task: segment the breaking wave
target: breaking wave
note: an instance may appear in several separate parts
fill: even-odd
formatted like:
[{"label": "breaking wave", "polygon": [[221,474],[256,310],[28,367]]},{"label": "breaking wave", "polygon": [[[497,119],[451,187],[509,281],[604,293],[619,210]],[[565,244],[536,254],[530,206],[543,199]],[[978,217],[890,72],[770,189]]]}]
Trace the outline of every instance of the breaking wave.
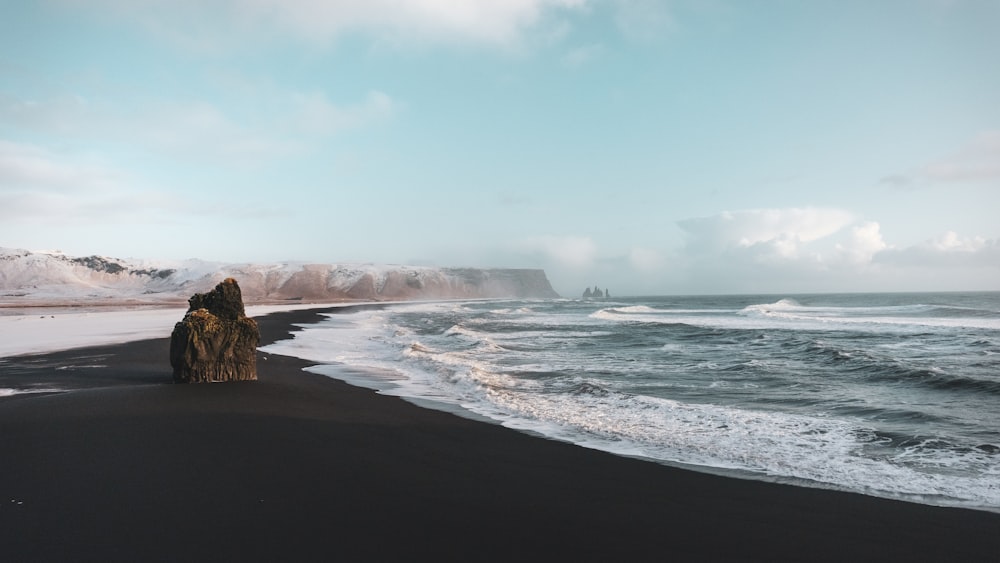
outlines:
[{"label": "breaking wave", "polygon": [[325,363],[312,371],[345,378],[341,365],[371,371],[366,383],[386,393],[434,403],[448,409],[482,416],[510,427],[624,455],[764,479],[847,490],[920,502],[1000,510],[1000,430],[991,422],[1000,418],[1000,333],[997,295],[963,296],[965,303],[933,302],[859,295],[823,301],[797,298],[753,302],[743,298],[669,298],[597,303],[565,301],[406,305],[335,316],[267,349]]}]

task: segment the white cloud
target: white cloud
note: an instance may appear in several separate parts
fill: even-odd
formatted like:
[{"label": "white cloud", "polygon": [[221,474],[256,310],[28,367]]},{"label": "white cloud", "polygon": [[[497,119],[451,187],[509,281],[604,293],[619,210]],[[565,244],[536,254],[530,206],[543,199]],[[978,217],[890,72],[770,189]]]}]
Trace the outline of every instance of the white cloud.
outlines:
[{"label": "white cloud", "polygon": [[950,231],[919,244],[901,249],[890,249],[877,255],[874,260],[879,263],[910,268],[939,270],[939,275],[949,276],[954,274],[948,270],[955,268],[983,268],[1000,270],[1000,239],[990,239],[980,236],[961,236],[954,232]]},{"label": "white cloud", "polygon": [[880,223],[873,221],[855,222],[847,211],[824,209],[772,209],[724,213],[711,217],[687,220],[679,223],[688,235],[688,244],[678,258],[688,277],[687,283],[706,292],[756,292],[960,290],[987,289],[1000,282],[1000,239],[990,239],[980,236],[964,236],[950,232],[909,247],[894,246],[885,239]]},{"label": "white cloud", "polygon": [[875,255],[889,247],[884,241],[880,229],[880,225],[876,222],[866,222],[851,229],[851,236],[848,242],[836,245],[837,249],[847,261],[857,264],[865,264],[870,263]]},{"label": "white cloud", "polygon": [[687,246],[681,257],[691,278],[689,282],[708,292],[753,291],[764,292],[798,290],[814,287],[819,288],[835,287],[834,278],[848,271],[858,272],[866,268],[865,258],[880,239],[877,224],[866,223],[847,230],[853,222],[852,213],[838,209],[809,208],[788,208],[725,212],[718,215],[678,222],[688,236]]},{"label": "white cloud", "polygon": [[379,41],[410,43],[415,41],[434,43],[463,42],[507,46],[518,44],[528,30],[539,27],[548,13],[584,6],[588,0],[513,0],[491,1],[412,0],[109,0],[83,2],[77,0],[64,0],[64,2],[113,13],[137,22],[145,28],[178,44],[199,50],[217,50],[221,43],[239,41],[237,36],[285,34],[313,43],[326,44],[344,35],[355,33],[369,33]]},{"label": "white cloud", "polygon": [[597,254],[597,247],[591,238],[578,236],[541,236],[524,239],[520,244],[521,250],[526,252],[540,254],[562,266],[579,269],[587,268],[593,265]]},{"label": "white cloud", "polygon": [[821,239],[839,231],[852,222],[852,215],[848,212],[837,209],[807,208],[790,208],[786,209],[770,209],[727,212],[714,216],[680,221],[678,225],[689,235],[688,246],[694,252],[715,252],[723,250],[751,249],[760,257],[772,256],[781,259],[793,259],[799,257],[804,244]]},{"label": "white cloud", "polygon": [[976,252],[982,249],[986,244],[986,239],[981,237],[963,238],[953,231],[948,231],[942,235],[927,242],[926,246],[934,250],[942,252]]}]

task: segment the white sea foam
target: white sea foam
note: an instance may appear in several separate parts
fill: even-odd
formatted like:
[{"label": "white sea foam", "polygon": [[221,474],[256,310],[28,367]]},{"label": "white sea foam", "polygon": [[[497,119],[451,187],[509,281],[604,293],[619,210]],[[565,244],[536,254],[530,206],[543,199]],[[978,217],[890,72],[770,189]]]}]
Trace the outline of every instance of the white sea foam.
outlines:
[{"label": "white sea foam", "polygon": [[533,310],[529,307],[521,307],[517,308],[509,308],[493,309],[488,312],[495,315],[517,315],[530,314]]},{"label": "white sea foam", "polygon": [[[916,471],[903,457],[886,460],[873,459],[862,452],[874,442],[872,430],[847,421],[679,402],[660,398],[612,393],[602,395],[524,394],[505,391],[490,392],[489,399],[513,414],[516,419],[508,424],[627,455],[637,455],[657,460],[741,470],[900,497],[917,497],[933,490],[939,496],[960,499],[976,505],[1000,506],[1000,474],[984,452],[951,453],[945,456],[922,453],[922,464],[934,463],[941,468],[962,467],[963,477],[949,472]],[[969,476],[970,469],[981,469],[978,476]],[[916,446],[914,452],[925,452]]]},{"label": "white sea foam", "polygon": [[[388,310],[363,310],[330,318],[264,350],[381,371],[391,375],[374,384],[383,393],[438,402],[481,415],[511,427],[625,455],[640,456],[664,462],[698,466],[917,501],[1000,509],[1000,468],[989,439],[982,448],[946,444],[936,449],[930,440],[887,449],[885,439],[867,419],[835,416],[824,412],[798,413],[723,404],[678,399],[670,394],[702,389],[715,394],[757,392],[758,384],[753,379],[731,380],[724,375],[731,364],[759,374],[786,372],[806,360],[739,356],[729,363],[716,349],[703,358],[692,354],[691,345],[649,342],[648,353],[658,357],[688,354],[672,366],[678,377],[671,379],[636,380],[633,360],[609,347],[607,355],[581,357],[572,352],[559,352],[577,342],[590,346],[602,337],[619,334],[614,326],[622,322],[676,323],[729,328],[810,326],[827,332],[845,329],[844,318],[856,332],[869,325],[854,321],[877,319],[888,311],[868,310],[869,319],[848,307],[811,311],[791,300],[759,306],[770,311],[815,315],[809,321],[761,315],[744,310],[669,309],[645,306],[604,308],[589,315],[584,307],[569,315],[538,310],[468,308],[465,312],[443,304],[424,304]],[[415,331],[396,320],[402,311],[428,323],[449,319],[440,329]],[[343,378],[340,367],[317,366],[310,371]],[[943,376],[942,370],[926,369],[927,377]],[[879,331],[891,334],[892,323],[881,324]],[[852,361],[853,350],[844,350],[843,361]],[[598,379],[578,373],[601,373]],[[899,322],[926,321],[899,317]],[[628,392],[615,387],[628,382]],[[895,314],[919,314],[913,309]]]},{"label": "white sea foam", "polygon": [[663,312],[663,310],[659,310],[652,308],[648,306],[640,305],[635,306],[617,307],[608,310],[618,313],[623,313],[627,314],[632,313],[650,313]]},{"label": "white sea foam", "polygon": [[724,310],[685,310],[653,309],[646,307],[609,308],[598,310],[589,316],[594,319],[617,322],[637,322],[667,324],[683,324],[707,328],[748,329],[865,330],[872,331],[893,330],[902,333],[923,331],[925,327],[962,328],[1000,330],[1000,319],[965,317],[924,317],[912,316],[927,308],[926,306],[906,307],[874,307],[862,308],[840,307],[804,307],[791,300],[783,300],[770,304],[750,305],[732,315],[726,315]]},{"label": "white sea foam", "polygon": [[40,389],[22,389],[4,388],[0,388],[0,397],[7,397],[20,394],[52,393],[60,392],[62,390],[56,389],[48,389],[44,388]]},{"label": "white sea foam", "polygon": [[[975,505],[1000,506],[1000,472],[984,461],[985,453],[970,452],[964,455],[932,456],[915,447],[910,457],[880,460],[864,455],[863,450],[875,443],[872,429],[846,420],[750,410],[714,405],[690,404],[668,399],[606,391],[598,381],[569,380],[565,386],[597,390],[588,392],[540,392],[540,383],[512,377],[474,352],[442,351],[422,343],[412,343],[402,351],[403,361],[392,358],[392,340],[374,336],[379,314],[361,313],[358,338],[335,328],[311,328],[296,334],[296,340],[314,341],[319,349],[333,341],[322,334],[334,330],[341,341],[362,341],[363,355],[343,354],[336,356],[369,367],[390,369],[406,378],[393,380],[389,394],[446,402],[496,420],[505,425],[625,455],[648,457],[656,460],[748,472],[906,498],[917,497],[928,491]],[[921,456],[943,468],[957,465],[965,469],[982,466],[979,477],[956,476],[946,472],[917,472],[908,463]],[[285,342],[270,346],[271,352],[288,353]],[[553,365],[525,366],[518,368],[552,370]],[[319,367],[312,371],[329,374],[337,372]],[[470,334],[468,330],[451,330],[451,334]]]}]

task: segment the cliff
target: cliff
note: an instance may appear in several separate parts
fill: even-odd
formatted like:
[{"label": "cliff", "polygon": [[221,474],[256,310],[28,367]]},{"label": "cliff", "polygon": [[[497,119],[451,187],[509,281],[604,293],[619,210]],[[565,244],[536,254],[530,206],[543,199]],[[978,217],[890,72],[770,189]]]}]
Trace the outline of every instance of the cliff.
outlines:
[{"label": "cliff", "polygon": [[239,280],[244,301],[255,303],[297,300],[318,302],[348,300],[384,301],[401,300],[485,298],[558,298],[542,269],[500,269],[444,268],[365,264],[318,264],[296,263],[262,264],[224,264],[197,260],[175,261],[128,260],[98,256],[72,257],[57,253],[43,253],[0,248],[0,305],[9,307],[59,303],[99,303],[112,301],[134,303],[183,303],[192,293],[209,291],[227,277]]}]

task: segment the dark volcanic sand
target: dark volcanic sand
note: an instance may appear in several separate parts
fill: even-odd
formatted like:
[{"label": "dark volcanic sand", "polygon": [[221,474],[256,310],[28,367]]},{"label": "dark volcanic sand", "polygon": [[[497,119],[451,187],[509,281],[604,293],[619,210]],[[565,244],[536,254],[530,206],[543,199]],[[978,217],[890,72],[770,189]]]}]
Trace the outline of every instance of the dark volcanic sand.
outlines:
[{"label": "dark volcanic sand", "polygon": [[[998,560],[1000,556],[1000,515],[980,511],[940,508],[856,495],[718,477],[610,455],[415,406],[401,400],[300,371],[306,364],[293,358],[260,355],[260,382],[205,385],[172,385],[168,359],[168,338],[21,358],[0,364],[0,387],[56,376],[85,389],[67,393],[0,398],[0,561],[129,561],[628,560]],[[316,313],[301,311],[259,318],[265,343],[285,337],[292,323],[314,321]],[[96,355],[106,367],[56,371],[52,366],[80,364]]]}]

